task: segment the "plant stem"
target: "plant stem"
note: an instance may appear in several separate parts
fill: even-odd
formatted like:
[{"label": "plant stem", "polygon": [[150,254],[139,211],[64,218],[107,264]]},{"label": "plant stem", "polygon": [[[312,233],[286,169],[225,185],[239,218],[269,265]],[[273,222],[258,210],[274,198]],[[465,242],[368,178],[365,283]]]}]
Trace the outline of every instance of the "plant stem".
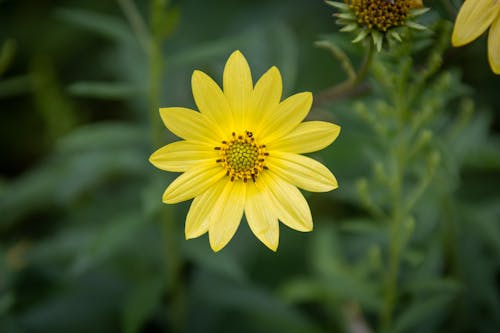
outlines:
[{"label": "plant stem", "polygon": [[393,176],[390,188],[392,207],[389,223],[389,237],[388,260],[387,272],[384,282],[384,301],[380,318],[381,322],[381,332],[388,332],[392,324],[394,308],[398,297],[398,280],[400,268],[401,255],[404,239],[402,232],[403,223],[406,221],[408,212],[404,207],[403,192],[403,187],[404,173],[408,150],[404,140],[398,140],[402,135],[405,130],[404,122],[402,120],[406,109],[406,105],[398,105],[399,112],[394,116],[398,117],[399,123],[398,131],[400,135],[396,136],[396,147],[389,151],[391,157],[393,168]]},{"label": "plant stem", "polygon": [[[172,332],[184,332],[186,320],[186,305],[184,289],[182,277],[182,268],[183,266],[179,243],[177,238],[178,232],[174,211],[171,206],[166,206],[161,210],[160,217],[165,245],[166,273],[167,285],[166,283],[167,296],[169,303],[167,316],[170,320]],[[151,6],[151,28],[152,36],[150,40],[149,50],[150,72],[150,88],[149,92],[150,106],[150,117],[152,136],[153,141],[156,147],[162,145],[162,126],[158,112],[160,104],[161,92],[163,88],[162,76],[164,68],[164,59],[161,47],[164,39],[163,24],[167,2],[166,0],[153,0]]]},{"label": "plant stem", "polygon": [[390,223],[390,231],[388,261],[388,269],[384,284],[384,301],[381,318],[381,322],[382,332],[386,332],[391,325],[394,308],[397,299],[398,289],[398,279],[400,262],[401,246],[402,246],[401,239],[401,225],[403,220],[399,208],[395,204]]},{"label": "plant stem", "polygon": [[[336,100],[344,98],[349,96],[357,92],[355,91],[360,89],[359,85],[366,75],[371,64],[373,58],[374,52],[374,47],[370,42],[368,49],[362,62],[358,70],[354,76],[349,75],[349,78],[345,81],[339,84],[321,92],[317,94],[315,101],[315,105],[320,105],[326,103],[330,103]],[[347,71],[348,75],[351,71]]]},{"label": "plant stem", "polygon": [[149,53],[150,41],[150,37],[147,26],[142,18],[133,1],[129,0],[117,0],[117,1],[125,15],[131,27],[142,46],[147,53]]}]

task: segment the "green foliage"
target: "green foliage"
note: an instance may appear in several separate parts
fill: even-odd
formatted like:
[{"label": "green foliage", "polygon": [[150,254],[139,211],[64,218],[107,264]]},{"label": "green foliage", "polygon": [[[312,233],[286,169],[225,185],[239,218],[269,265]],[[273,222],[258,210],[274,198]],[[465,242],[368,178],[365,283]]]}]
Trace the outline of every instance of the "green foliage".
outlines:
[{"label": "green foliage", "polygon": [[[498,77],[488,74],[481,45],[459,50],[449,48],[450,22],[457,8],[443,0],[421,19],[430,31],[409,33],[402,42],[373,56],[338,32],[328,5],[304,0],[284,4],[280,1],[141,1],[121,0],[116,2],[81,1],[55,8],[50,2],[0,2],[0,136],[3,148],[0,184],[0,332],[386,332],[498,332],[500,301],[498,278],[500,263],[500,162],[498,128]],[[316,226],[312,233],[303,234],[281,228],[279,252],[271,253],[255,239],[243,221],[235,238],[221,253],[212,253],[205,238],[184,241],[183,226],[188,204],[172,206],[161,204],[162,192],[175,175],[157,171],[147,162],[151,152],[175,138],[160,125],[159,106],[193,105],[189,82],[193,69],[202,69],[220,82],[223,63],[233,49],[242,49],[253,68],[254,79],[275,64],[283,75],[285,95],[305,90],[314,91],[316,104],[309,117],[341,124],[342,134],[332,146],[316,154],[339,178],[340,188],[330,193],[307,194]]]}]

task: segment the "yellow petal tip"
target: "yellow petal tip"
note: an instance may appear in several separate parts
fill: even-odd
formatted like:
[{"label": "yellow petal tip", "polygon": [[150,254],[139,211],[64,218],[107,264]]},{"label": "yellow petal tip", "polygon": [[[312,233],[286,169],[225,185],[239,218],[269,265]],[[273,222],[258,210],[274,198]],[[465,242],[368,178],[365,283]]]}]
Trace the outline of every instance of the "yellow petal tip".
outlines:
[{"label": "yellow petal tip", "polygon": [[170,192],[172,191],[168,191],[168,188],[163,195],[162,198],[162,202],[166,204],[174,204],[180,202],[176,200],[174,200],[175,198],[174,196],[173,198]]},{"label": "yellow petal tip", "polygon": [[211,249],[215,252],[218,252],[224,248],[224,246],[222,246],[219,244],[214,244],[210,243],[210,245]]}]

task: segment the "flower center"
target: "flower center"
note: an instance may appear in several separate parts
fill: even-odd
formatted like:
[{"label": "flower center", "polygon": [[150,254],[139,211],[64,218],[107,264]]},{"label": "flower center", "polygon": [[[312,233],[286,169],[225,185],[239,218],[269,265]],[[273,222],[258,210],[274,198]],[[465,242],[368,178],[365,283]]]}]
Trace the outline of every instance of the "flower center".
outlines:
[{"label": "flower center", "polygon": [[246,182],[250,179],[255,182],[258,174],[263,170],[268,168],[264,165],[265,157],[269,155],[269,153],[265,152],[265,145],[258,145],[255,141],[252,132],[246,131],[244,135],[237,135],[234,131],[230,140],[226,141],[222,141],[222,145],[214,148],[220,152],[219,157],[216,162],[221,164],[226,171],[226,175],[230,177],[231,181],[240,180]]},{"label": "flower center", "polygon": [[374,28],[380,31],[385,32],[389,29],[394,27],[403,25],[408,16],[410,8],[412,7],[412,0],[398,0],[394,1],[388,0],[347,0],[349,7],[354,11],[359,23],[365,25],[370,29]]}]

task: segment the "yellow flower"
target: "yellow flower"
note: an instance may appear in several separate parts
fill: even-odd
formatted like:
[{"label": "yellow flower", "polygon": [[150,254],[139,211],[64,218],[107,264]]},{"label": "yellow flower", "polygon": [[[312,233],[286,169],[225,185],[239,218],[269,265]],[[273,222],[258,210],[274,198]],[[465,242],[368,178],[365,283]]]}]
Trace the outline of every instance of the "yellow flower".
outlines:
[{"label": "yellow flower", "polygon": [[307,202],[297,187],[314,192],[325,192],[337,188],[337,182],[333,174],[322,164],[301,154],[320,150],[332,143],[339,136],[340,126],[320,121],[303,121],[310,109],[313,97],[310,92],[298,93],[281,102],[282,84],[280,72],[276,67],[272,67],[253,85],[250,69],[246,60],[239,51],[234,51],[228,60],[223,73],[223,91],[208,75],[196,70],[192,76],[192,90],[195,102],[200,112],[180,107],[160,108],[160,115],[166,127],[173,133],[184,140],[175,142],[161,148],[151,155],[150,162],[161,170],[183,173],[170,184],[163,195],[163,202],[171,204],[194,198],[186,218],[185,235],[187,239],[196,238],[208,232],[211,248],[215,251],[222,249],[234,235],[244,214],[252,232],[269,248],[276,252],[279,240],[279,220],[289,227],[299,231],[311,231],[313,227],[311,213]]},{"label": "yellow flower", "polygon": [[462,6],[456,19],[452,36],[452,45],[456,47],[470,43],[481,35],[489,28],[488,39],[488,57],[491,69],[496,74],[500,74],[500,0],[466,0]]},{"label": "yellow flower", "polygon": [[325,0],[326,4],[338,9],[340,12],[333,15],[337,18],[336,23],[343,26],[340,30],[341,32],[353,32],[356,36],[351,43],[358,43],[366,40],[376,47],[377,51],[381,51],[384,43],[388,44],[395,41],[402,42],[401,33],[405,31],[401,29],[407,27],[418,30],[425,30],[426,27],[415,22],[416,18],[428,11],[428,8],[423,8],[422,0],[345,0],[342,2]]}]

